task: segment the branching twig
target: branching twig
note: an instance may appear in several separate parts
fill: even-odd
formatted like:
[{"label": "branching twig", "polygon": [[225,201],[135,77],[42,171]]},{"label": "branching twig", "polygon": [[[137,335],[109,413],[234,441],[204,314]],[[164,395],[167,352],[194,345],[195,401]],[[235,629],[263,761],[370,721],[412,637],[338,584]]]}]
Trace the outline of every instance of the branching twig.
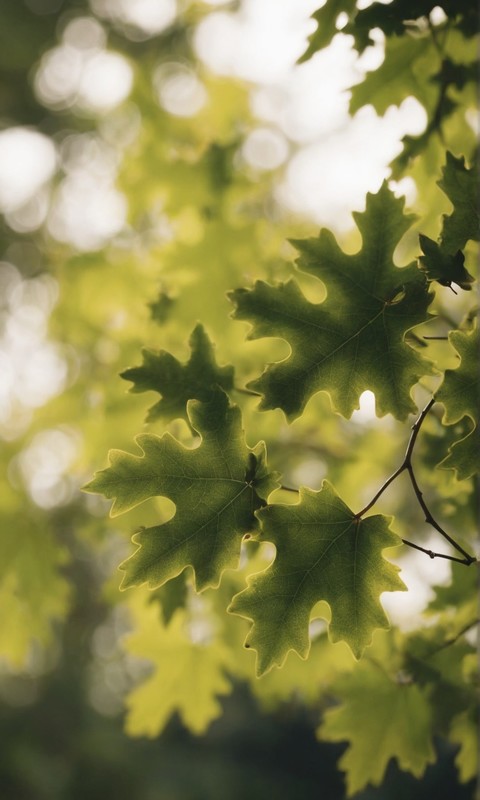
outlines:
[{"label": "branching twig", "polygon": [[437,530],[463,558],[456,557],[445,554],[438,553],[415,544],[407,540],[402,540],[406,545],[426,553],[431,558],[439,557],[458,562],[468,566],[478,560],[469,554],[440,526],[431,513],[426,504],[415,476],[412,464],[412,456],[417,437],[423,422],[435,402],[435,398],[433,396],[422,411],[412,427],[412,431],[403,461],[396,471],[386,480],[371,500],[356,516],[359,520],[373,506],[388,487],[402,472],[407,471],[414,491],[418,501],[425,515],[425,521]]}]

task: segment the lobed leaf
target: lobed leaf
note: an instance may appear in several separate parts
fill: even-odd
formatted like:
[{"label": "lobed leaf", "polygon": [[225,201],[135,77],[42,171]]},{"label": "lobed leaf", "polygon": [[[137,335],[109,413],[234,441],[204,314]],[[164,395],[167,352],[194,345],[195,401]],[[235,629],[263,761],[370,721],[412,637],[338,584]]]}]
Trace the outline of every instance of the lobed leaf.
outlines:
[{"label": "lobed leaf", "polygon": [[463,253],[459,250],[454,254],[445,251],[443,247],[424,235],[420,234],[419,237],[420,245],[424,254],[419,259],[420,267],[425,273],[429,280],[435,280],[445,286],[449,286],[453,283],[465,290],[471,290],[474,279],[472,275],[465,269],[464,264],[465,258]]},{"label": "lobed leaf", "polygon": [[274,665],[282,665],[289,650],[294,650],[305,659],[310,647],[308,630],[311,609],[320,600],[325,600],[331,607],[330,639],[334,642],[344,640],[358,659],[370,641],[375,628],[389,628],[389,623],[378,598],[383,591],[406,590],[398,574],[399,568],[382,558],[382,549],[400,544],[400,539],[389,528],[389,518],[379,515],[360,520],[342,501],[331,484],[325,480],[319,493],[302,487],[299,503],[294,505],[269,505],[257,512],[262,528],[262,537],[276,545],[277,553],[273,563],[267,570],[250,577],[247,589],[235,596],[229,609],[233,613],[252,620],[253,624],[246,646],[256,648],[258,673],[262,674]]},{"label": "lobed leaf", "polygon": [[215,386],[221,386],[226,392],[233,387],[234,366],[217,367],[213,346],[202,325],[198,324],[194,329],[190,337],[191,356],[187,364],[181,364],[174,356],[163,350],[157,353],[143,349],[143,365],[130,368],[121,373],[121,377],[134,383],[130,391],[134,393],[140,393],[151,390],[161,394],[161,399],[149,409],[146,421],[151,422],[159,418],[169,421],[178,417],[183,418],[188,422],[186,407],[189,399],[207,400]]},{"label": "lobed leaf", "polygon": [[313,13],[311,18],[317,23],[317,29],[309,36],[307,49],[297,62],[302,63],[308,60],[316,53],[328,46],[335,35],[339,32],[336,25],[337,19],[341,13],[345,13],[350,17],[355,10],[356,0],[327,0],[324,5]]},{"label": "lobed leaf", "polygon": [[450,740],[460,748],[456,756],[455,761],[461,782],[467,782],[478,776],[478,758],[479,750],[478,717],[477,709],[472,706],[469,710],[463,711],[453,719],[450,731]]},{"label": "lobed leaf", "polygon": [[478,364],[480,339],[478,325],[473,331],[466,333],[462,331],[452,331],[449,335],[449,340],[460,356],[460,365],[455,369],[446,370],[443,381],[436,394],[436,400],[444,404],[445,410],[442,422],[448,425],[454,424],[465,417],[469,417],[473,424],[473,428],[468,435],[452,445],[448,456],[441,462],[440,466],[455,469],[459,480],[469,477],[479,471],[480,466],[479,461],[480,442],[478,424],[478,419],[480,400],[480,393]]},{"label": "lobed leaf", "polygon": [[463,248],[468,240],[480,241],[480,214],[478,202],[478,171],[473,167],[469,170],[465,165],[464,157],[457,158],[447,151],[446,156],[446,164],[443,169],[443,175],[438,184],[449,199],[454,207],[452,214],[443,218],[443,226],[441,236],[441,242],[444,249],[452,254]]},{"label": "lobed leaf", "polygon": [[318,238],[292,241],[300,252],[298,268],[315,276],[324,282],[327,290],[327,299],[318,305],[307,301],[294,280],[274,286],[258,281],[252,290],[238,289],[230,295],[236,307],[233,317],[251,322],[250,339],[271,336],[284,338],[290,344],[291,354],[284,361],[268,365],[262,376],[248,385],[263,396],[260,409],[281,408],[291,421],[299,416],[312,395],[321,389],[329,393],[335,409],[348,419],[359,404],[359,397],[367,388],[375,393],[378,413],[382,416],[389,412],[402,420],[417,409],[410,396],[410,389],[419,378],[432,372],[432,365],[404,341],[406,332],[429,317],[427,309],[431,301],[425,276],[412,264],[400,269],[394,265],[393,255],[399,241],[411,223],[411,217],[403,214],[404,200],[395,198],[385,183],[376,195],[368,194],[366,212],[354,215],[363,240],[363,248],[353,256],[342,252],[330,231],[322,230]]},{"label": "lobed leaf", "polygon": [[332,742],[349,741],[349,747],[338,762],[341,769],[346,772],[347,793],[350,797],[370,784],[377,786],[381,784],[390,759],[395,757],[400,768],[410,772],[418,779],[422,776],[427,765],[434,762],[435,756],[432,740],[432,712],[427,693],[417,685],[394,680],[375,662],[368,660],[358,665],[354,672],[337,680],[334,690],[341,702],[340,706],[326,711],[323,722],[318,732],[322,740]]},{"label": "lobed leaf", "polygon": [[244,535],[257,527],[254,511],[264,505],[269,493],[277,486],[276,475],[267,472],[265,444],[261,442],[252,450],[245,443],[239,407],[230,404],[224,392],[218,388],[207,402],[190,401],[188,405],[189,421],[202,438],[200,446],[193,449],[186,448],[168,433],[160,437],[148,434],[138,436],[136,441],[142,452],[141,457],[114,450],[109,454],[110,466],[98,473],[84,489],[114,500],[111,512],[113,516],[125,512],[152,496],[166,496],[176,504],[175,516],[164,524],[144,529],[134,535],[133,540],[139,549],[120,566],[125,573],[122,588],[147,582],[151,588],[158,587],[190,566],[194,569],[198,591],[218,584],[223,570],[238,563],[240,544]]},{"label": "lobed leaf", "polygon": [[232,687],[224,672],[231,664],[230,650],[218,641],[196,641],[189,633],[188,620],[184,610],[176,611],[169,624],[165,626],[160,620],[157,608],[151,605],[143,609],[139,621],[139,629],[127,637],[124,645],[127,652],[152,662],[154,668],[150,676],[127,695],[126,700],[127,713],[125,723],[126,732],[132,736],[156,737],[164,728],[173,713],[178,712],[187,728],[196,734],[203,734],[212,721],[220,715],[222,710],[217,698],[230,692]]}]

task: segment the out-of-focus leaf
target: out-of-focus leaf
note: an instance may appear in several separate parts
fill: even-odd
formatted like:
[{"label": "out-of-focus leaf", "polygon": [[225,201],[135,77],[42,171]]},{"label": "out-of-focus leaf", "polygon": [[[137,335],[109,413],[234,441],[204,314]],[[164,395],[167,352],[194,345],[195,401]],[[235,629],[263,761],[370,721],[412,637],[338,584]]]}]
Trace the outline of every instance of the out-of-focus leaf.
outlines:
[{"label": "out-of-focus leaf", "polygon": [[349,747],[338,762],[340,768],[346,773],[347,791],[349,797],[369,785],[377,786],[381,784],[390,759],[395,758],[400,768],[410,772],[419,779],[427,766],[436,759],[432,741],[432,715],[427,693],[415,684],[393,679],[386,673],[381,665],[367,659],[356,667],[354,672],[337,680],[334,685],[334,692],[341,702],[340,706],[327,711],[318,732],[320,738],[325,741],[336,742],[349,742]]},{"label": "out-of-focus leaf", "polygon": [[302,63],[308,60],[317,52],[328,46],[333,38],[338,32],[336,25],[337,19],[341,13],[345,13],[350,17],[355,9],[356,4],[356,0],[326,0],[325,4],[319,9],[312,14],[312,18],[317,24],[317,29],[309,36],[307,49],[297,62]]},{"label": "out-of-focus leaf", "polygon": [[473,707],[469,710],[464,711],[454,718],[450,731],[450,741],[460,746],[459,751],[456,756],[455,761],[461,782],[467,782],[478,775],[479,740],[478,733],[478,716],[477,709]]},{"label": "out-of-focus leaf", "polygon": [[60,572],[67,559],[67,555],[48,529],[19,511],[15,518],[3,518],[0,542],[0,613],[2,621],[0,628],[0,654],[14,670],[24,669],[33,641],[44,645],[50,642],[54,623],[64,619],[69,607],[70,589],[67,579]]},{"label": "out-of-focus leaf", "polygon": [[132,736],[155,737],[162,731],[173,713],[178,712],[187,728],[196,734],[203,734],[211,722],[221,714],[221,707],[217,697],[230,693],[232,687],[224,672],[230,667],[231,657],[230,651],[220,642],[208,639],[202,642],[200,628],[196,631],[195,621],[190,622],[184,611],[177,610],[167,626],[162,623],[156,605],[144,606],[138,617],[138,629],[125,640],[124,647],[128,653],[153,662],[153,673],[126,696],[127,715],[125,722],[126,732]]}]

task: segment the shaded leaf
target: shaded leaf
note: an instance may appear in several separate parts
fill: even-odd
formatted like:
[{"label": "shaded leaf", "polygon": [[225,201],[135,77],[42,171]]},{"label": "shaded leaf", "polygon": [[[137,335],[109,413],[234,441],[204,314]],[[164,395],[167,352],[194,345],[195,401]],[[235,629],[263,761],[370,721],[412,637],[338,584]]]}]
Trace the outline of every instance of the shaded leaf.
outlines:
[{"label": "shaded leaf", "polygon": [[352,87],[351,92],[350,110],[352,114],[365,105],[373,105],[378,114],[383,115],[391,105],[400,105],[407,97],[414,96],[428,111],[433,108],[439,89],[429,82],[440,62],[432,42],[427,38],[407,35],[402,37],[395,37],[386,41],[384,61],[378,68],[367,73],[363,81]]},{"label": "shaded leaf", "polygon": [[426,767],[436,759],[432,742],[432,715],[427,693],[415,684],[394,680],[375,662],[367,660],[357,666],[354,672],[335,681],[334,692],[341,702],[340,706],[327,711],[318,733],[323,741],[338,742],[349,741],[349,747],[337,764],[346,774],[347,792],[350,797],[369,784],[376,786],[381,784],[390,759],[395,758],[400,768],[410,772],[418,779],[422,776]]},{"label": "shaded leaf", "polygon": [[424,255],[419,258],[420,267],[426,274],[428,279],[438,281],[441,285],[448,286],[454,283],[464,290],[471,290],[474,279],[464,267],[465,256],[459,249],[454,255],[447,252],[438,244],[426,236],[420,234],[419,237],[421,247]]},{"label": "shaded leaf", "polygon": [[382,558],[382,549],[400,544],[400,540],[389,528],[390,518],[379,515],[358,519],[339,497],[331,485],[325,480],[319,493],[302,487],[299,503],[294,505],[270,505],[257,512],[262,528],[262,538],[274,543],[278,551],[272,566],[248,579],[248,588],[234,597],[229,610],[254,622],[246,643],[258,652],[257,668],[260,675],[276,664],[281,667],[289,650],[293,650],[306,659],[310,646],[308,629],[311,609],[320,600],[325,600],[331,607],[330,639],[334,642],[344,640],[358,659],[370,641],[375,628],[389,628],[388,621],[379,601],[381,592],[406,590],[398,575],[398,568]]},{"label": "shaded leaf", "polygon": [[465,165],[464,157],[457,158],[451,153],[447,151],[445,165],[442,178],[438,183],[453,205],[454,209],[452,214],[443,218],[443,226],[441,236],[441,242],[444,249],[452,254],[463,248],[469,239],[480,241],[480,216],[478,200],[478,174],[475,167],[468,169]]},{"label": "shaded leaf", "polygon": [[444,404],[445,410],[442,422],[448,425],[455,424],[466,416],[472,421],[473,427],[469,434],[453,445],[450,449],[449,455],[441,462],[440,466],[455,469],[459,480],[469,477],[480,469],[479,458],[480,444],[478,426],[478,416],[480,401],[480,391],[478,365],[479,361],[479,330],[477,326],[472,332],[452,331],[449,336],[449,340],[460,356],[460,365],[455,369],[446,370],[443,381],[436,394],[436,400]]},{"label": "shaded leaf", "polygon": [[187,583],[185,579],[185,573],[181,573],[177,577],[173,578],[158,588],[150,592],[150,602],[158,603],[161,611],[163,622],[167,625],[176,611],[185,607],[188,596],[188,590]]},{"label": "shaded leaf", "polygon": [[148,582],[151,588],[158,587],[190,566],[194,568],[197,590],[218,585],[223,569],[237,566],[242,536],[256,527],[255,510],[263,505],[269,494],[277,485],[275,476],[267,472],[265,444],[261,442],[253,449],[246,447],[239,408],[229,404],[227,396],[218,388],[208,402],[190,401],[187,407],[192,427],[203,437],[200,446],[193,449],[186,448],[167,432],[161,437],[149,434],[139,435],[136,441],[143,455],[137,456],[116,450],[109,452],[110,467],[97,473],[85,489],[114,500],[111,513],[115,516],[129,510],[150,497],[164,496],[175,502],[176,512],[173,518],[164,524],[144,529],[134,535],[133,540],[139,549],[121,566],[124,571],[123,588]]},{"label": "shaded leaf", "polygon": [[148,303],[151,319],[161,326],[166,322],[170,315],[175,301],[170,295],[163,291],[160,291],[157,298],[154,302]]},{"label": "shaded leaf", "polygon": [[324,5],[313,13],[311,18],[317,23],[317,29],[309,36],[307,49],[297,62],[302,63],[310,59],[314,54],[328,46],[335,35],[339,32],[336,26],[337,19],[341,13],[346,13],[350,16],[354,12],[356,5],[356,0],[328,0]]},{"label": "shaded leaf", "polygon": [[428,317],[427,308],[431,301],[425,277],[413,263],[399,270],[394,264],[393,253],[399,241],[411,223],[411,217],[403,214],[404,200],[395,198],[385,183],[377,194],[368,194],[366,211],[354,215],[363,240],[363,248],[354,255],[344,254],[329,230],[322,229],[318,238],[292,241],[300,253],[298,268],[321,279],[327,288],[327,299],[319,305],[307,301],[294,280],[274,286],[258,281],[252,290],[239,289],[229,295],[237,306],[233,317],[251,322],[253,326],[248,338],[281,337],[289,343],[292,354],[281,362],[268,365],[262,376],[248,385],[263,396],[261,409],[282,408],[290,421],[299,416],[312,395],[321,389],[329,393],[335,409],[348,418],[359,404],[359,397],[367,388],[375,393],[377,410],[380,416],[390,412],[400,420],[417,409],[410,396],[410,389],[422,375],[432,373],[432,365],[404,341],[405,333]]},{"label": "shaded leaf", "polygon": [[130,368],[121,373],[121,377],[134,383],[130,391],[134,393],[140,393],[152,390],[162,395],[160,401],[150,408],[146,418],[149,423],[161,417],[167,421],[180,417],[188,421],[186,406],[189,399],[207,400],[217,384],[227,391],[233,387],[234,366],[218,367],[215,360],[213,347],[202,325],[198,324],[193,331],[190,338],[191,355],[187,364],[181,364],[174,356],[163,350],[158,353],[143,349],[143,365]]}]

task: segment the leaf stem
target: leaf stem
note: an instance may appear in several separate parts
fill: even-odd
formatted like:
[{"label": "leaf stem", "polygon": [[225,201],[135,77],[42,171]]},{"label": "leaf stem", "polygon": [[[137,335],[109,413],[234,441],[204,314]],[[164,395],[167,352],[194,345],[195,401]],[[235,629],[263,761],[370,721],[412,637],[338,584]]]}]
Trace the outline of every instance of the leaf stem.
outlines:
[{"label": "leaf stem", "polygon": [[480,618],[476,618],[464,626],[462,628],[456,635],[448,639],[441,645],[437,647],[428,654],[428,658],[432,656],[444,649],[452,645],[462,636],[470,630],[476,626],[480,624]]},{"label": "leaf stem", "polygon": [[250,390],[246,388],[234,386],[233,389],[238,392],[249,396],[259,397],[263,396],[261,394],[252,390]]},{"label": "leaf stem", "polygon": [[425,418],[436,401],[434,395],[421,412],[412,427],[412,432],[409,439],[403,461],[394,473],[385,481],[369,503],[359,512],[355,515],[358,520],[373,506],[388,487],[400,474],[406,470],[418,501],[425,515],[425,521],[437,530],[463,558],[438,553],[415,544],[407,540],[402,539],[403,543],[427,554],[431,558],[437,557],[459,562],[468,566],[477,561],[476,557],[470,555],[444,530],[434,518],[426,504],[415,476],[412,464],[412,455],[419,432]]}]

